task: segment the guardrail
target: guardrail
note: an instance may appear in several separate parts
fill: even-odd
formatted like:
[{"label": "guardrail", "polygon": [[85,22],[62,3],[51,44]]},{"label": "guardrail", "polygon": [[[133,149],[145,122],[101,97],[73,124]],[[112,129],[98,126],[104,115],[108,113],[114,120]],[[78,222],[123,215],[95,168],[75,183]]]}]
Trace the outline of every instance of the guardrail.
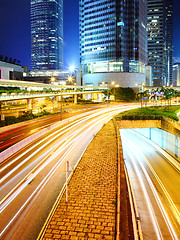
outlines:
[{"label": "guardrail", "polygon": [[[141,227],[140,218],[138,212],[134,195],[133,190],[131,186],[130,179],[129,179],[125,164],[124,165],[124,170],[126,178],[127,185],[129,196],[129,200],[131,209],[132,217],[132,221],[134,237],[135,240],[143,240],[142,230]],[[121,239],[120,232],[120,208],[120,194],[121,196],[120,182],[121,168],[120,163],[123,158],[122,146],[120,132],[119,133],[119,128],[115,119],[113,119],[116,129],[117,134],[118,148],[118,161],[117,186],[117,204],[116,231],[116,240],[120,240]]]},{"label": "guardrail", "polygon": [[65,95],[70,95],[87,94],[91,94],[95,93],[99,94],[103,92],[100,90],[92,91],[94,90],[87,90],[83,91],[76,91],[78,92],[74,91],[64,92],[60,93],[62,92],[51,93],[35,94],[31,94],[15,95],[0,95],[0,101],[17,100],[25,99],[34,98],[51,97]]},{"label": "guardrail", "polygon": [[[17,143],[0,153],[0,163],[1,163],[6,159],[12,155],[16,153],[21,149],[39,138],[50,131],[54,129],[77,119],[77,116],[73,116],[73,117],[66,119],[57,123],[53,124],[50,126],[28,137]],[[88,113],[83,113],[79,115],[78,114],[78,118],[86,115]]]}]

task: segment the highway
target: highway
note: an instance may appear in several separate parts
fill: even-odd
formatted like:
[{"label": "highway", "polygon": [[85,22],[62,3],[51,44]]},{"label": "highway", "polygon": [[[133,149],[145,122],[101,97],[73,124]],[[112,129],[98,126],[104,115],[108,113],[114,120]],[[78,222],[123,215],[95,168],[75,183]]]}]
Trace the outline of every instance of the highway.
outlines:
[{"label": "highway", "polygon": [[120,131],[123,149],[123,154],[127,170],[135,199],[135,205],[137,209],[137,216],[141,224],[142,231],[141,232],[144,240],[150,239],[153,240],[160,240],[164,239],[167,240],[172,239],[176,240],[180,239],[180,168],[171,163],[171,157],[165,157],[164,154],[160,153],[159,149],[153,146],[143,138],[131,130],[120,129]]},{"label": "highway", "polygon": [[[51,125],[59,121],[61,117],[60,114],[55,114],[57,115],[53,115],[46,117],[32,120],[27,122],[27,121],[20,123],[20,126],[16,126],[12,127],[11,126],[5,127],[8,129],[4,131],[0,129],[0,152],[1,152],[18,142],[27,137]],[[86,107],[80,107],[74,111],[70,109],[70,111],[64,112],[62,114],[62,118],[65,119],[84,112],[93,110],[95,109],[104,107],[106,105],[96,105],[98,106]]]},{"label": "highway", "polygon": [[0,201],[1,205],[0,210],[1,214],[0,223],[0,238],[8,240],[9,239],[36,239],[58,195],[61,191],[66,181],[66,172],[65,170],[66,162],[69,161],[72,172],[87,147],[101,127],[115,115],[120,112],[133,107],[121,106],[115,106],[96,110],[78,115],[76,119],[66,124],[59,128],[57,128],[22,149],[1,164],[1,182],[0,186],[1,188]]}]

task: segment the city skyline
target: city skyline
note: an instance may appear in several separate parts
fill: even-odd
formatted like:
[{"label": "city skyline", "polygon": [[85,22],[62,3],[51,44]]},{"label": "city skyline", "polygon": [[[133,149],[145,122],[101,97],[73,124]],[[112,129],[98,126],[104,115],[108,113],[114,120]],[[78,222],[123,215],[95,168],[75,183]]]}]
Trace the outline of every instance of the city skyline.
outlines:
[{"label": "city skyline", "polygon": [[[10,8],[7,1],[3,0],[1,4],[0,15],[0,27],[1,31],[0,46],[0,53],[4,56],[10,57],[14,58],[19,59],[21,64],[30,66],[31,62],[31,57],[30,24],[30,1],[19,0],[12,2]],[[77,67],[79,63],[79,19],[78,15],[79,7],[79,0],[65,0],[64,3],[64,66],[67,67],[73,65]],[[180,45],[178,40],[180,39],[180,31],[178,31],[180,18],[179,12],[180,8],[180,4],[179,0],[174,0],[174,35],[173,33],[174,39],[173,43],[174,49],[173,57],[180,57]]]}]

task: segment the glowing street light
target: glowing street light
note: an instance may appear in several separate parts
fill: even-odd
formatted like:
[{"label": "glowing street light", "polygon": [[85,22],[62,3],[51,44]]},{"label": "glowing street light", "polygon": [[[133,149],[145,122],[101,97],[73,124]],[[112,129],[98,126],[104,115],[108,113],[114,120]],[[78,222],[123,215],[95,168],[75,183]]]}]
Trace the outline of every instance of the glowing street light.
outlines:
[{"label": "glowing street light", "polygon": [[70,68],[69,68],[71,72],[74,72],[75,68],[74,66],[70,66]]},{"label": "glowing street light", "polygon": [[73,76],[69,76],[68,78],[68,82],[69,80],[71,82],[73,78],[71,77]]},{"label": "glowing street light", "polygon": [[55,77],[51,77],[50,81],[51,79],[51,82],[55,82],[56,80],[56,78]]}]

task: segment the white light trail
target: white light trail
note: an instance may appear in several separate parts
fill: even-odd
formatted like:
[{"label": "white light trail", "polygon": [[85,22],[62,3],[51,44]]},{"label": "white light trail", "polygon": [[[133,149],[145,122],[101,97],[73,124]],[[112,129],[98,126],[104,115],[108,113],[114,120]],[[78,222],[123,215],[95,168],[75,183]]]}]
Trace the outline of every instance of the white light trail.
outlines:
[{"label": "white light trail", "polygon": [[[135,159],[131,153],[131,151],[129,151],[129,145],[127,143],[123,142],[123,148],[124,146],[129,155],[132,160],[131,162],[132,162],[136,173],[138,177],[139,181],[141,185],[142,190],[144,194],[145,200],[146,198],[146,202],[151,218],[156,234],[158,240],[162,240],[163,239],[161,231],[157,220],[151,203],[148,193],[144,184],[144,182],[141,175],[140,170],[139,172],[138,168],[135,163]],[[137,155],[137,151],[136,154],[134,155]],[[124,141],[124,138],[123,139]]]},{"label": "white light trail", "polygon": [[[40,144],[47,140],[47,139],[51,138],[51,139],[35,151],[31,154],[23,161],[10,171],[1,179],[0,183],[2,183],[4,181],[11,175],[20,167],[27,162],[30,158],[36,154],[43,148],[51,142],[53,141],[61,135],[68,131],[79,124],[80,122],[81,124],[84,122],[91,119],[92,118],[99,115],[101,113],[107,112],[108,111],[112,111],[112,109],[105,110],[103,109],[105,111],[101,111],[99,114],[99,110],[97,113],[93,113],[92,115],[84,117],[83,118],[79,120],[79,119],[71,123],[64,127],[49,135],[45,138],[40,141],[28,149],[16,158],[7,164],[2,168],[1,167],[1,172],[14,163],[24,155],[26,154],[36,147]],[[117,110],[117,107],[113,109],[113,111]],[[127,108],[123,106],[122,109]],[[56,134],[59,132],[60,132],[60,134]],[[119,107],[118,108],[119,110]]]},{"label": "white light trail", "polygon": [[[134,146],[131,148],[131,152],[133,152],[136,157],[145,176],[147,180],[158,205],[165,222],[171,235],[172,239],[176,240],[178,239],[168,216],[161,201],[155,188],[152,181],[147,172],[141,161],[140,156],[144,159],[145,159],[151,171],[158,182],[166,197],[167,198],[177,220],[179,223],[180,218],[180,214],[174,203],[163,184],[158,176],[148,161],[148,160],[139,150],[137,155],[137,148],[135,144],[131,141],[130,141],[124,136],[122,137],[126,140],[125,146],[127,151],[131,157],[133,159],[134,159],[127,146]],[[134,162],[135,161],[132,161],[134,166],[136,166]],[[132,149],[136,149],[136,153],[134,150]]]},{"label": "white light trail", "polygon": [[[34,169],[33,169],[9,192],[0,202],[1,206],[0,208],[0,212],[2,212],[11,202],[24,188],[31,180],[32,182],[32,179],[27,177],[33,173],[33,178],[43,169],[58,155],[66,148],[71,144],[72,144],[71,139],[85,128],[91,124],[95,122],[102,121],[100,120],[108,116],[109,118],[109,113],[106,113],[106,115],[100,116],[100,117],[93,120],[89,123],[77,130],[70,135],[68,136],[59,143],[55,145],[55,146],[51,152],[46,155],[46,157],[39,162],[38,165],[36,165]],[[48,157],[50,156],[49,160],[47,161],[36,171],[41,164],[45,161],[47,157]],[[62,143],[63,141],[63,145],[61,146],[61,150],[59,149],[57,149]],[[52,151],[54,152],[56,147],[56,151],[57,150],[52,156]],[[25,180],[28,178],[28,180],[28,181]],[[80,135],[81,136],[80,134],[78,137],[78,139]],[[34,173],[35,171],[37,172],[35,173]],[[73,139],[72,141],[74,141]],[[27,184],[25,183],[27,182]],[[85,132],[86,134],[86,131]]]},{"label": "white light trail", "polygon": [[24,135],[24,133],[17,135],[13,137],[10,138],[12,139],[16,138],[23,135]]},{"label": "white light trail", "polygon": [[[100,123],[102,123],[102,118],[104,123],[106,121],[113,115],[118,113],[119,111],[120,110],[115,110],[117,111],[112,114],[113,113],[108,113],[104,116],[99,117],[99,120],[95,119],[90,123],[88,125],[92,124],[91,125],[91,126],[79,135],[73,140],[72,139],[71,145],[68,149],[59,160],[48,173],[42,181],[29,197],[25,202],[14,216],[5,227],[0,234],[0,236],[2,236],[12,223],[14,221],[24,208],[37,193],[38,191],[40,192],[49,180],[65,159],[68,154],[70,154],[71,149],[75,148],[79,141],[84,138],[87,133],[97,125]],[[26,185],[36,176],[34,174],[27,180]],[[54,159],[54,156],[50,156],[53,157]],[[37,172],[36,175],[38,174]]]}]

